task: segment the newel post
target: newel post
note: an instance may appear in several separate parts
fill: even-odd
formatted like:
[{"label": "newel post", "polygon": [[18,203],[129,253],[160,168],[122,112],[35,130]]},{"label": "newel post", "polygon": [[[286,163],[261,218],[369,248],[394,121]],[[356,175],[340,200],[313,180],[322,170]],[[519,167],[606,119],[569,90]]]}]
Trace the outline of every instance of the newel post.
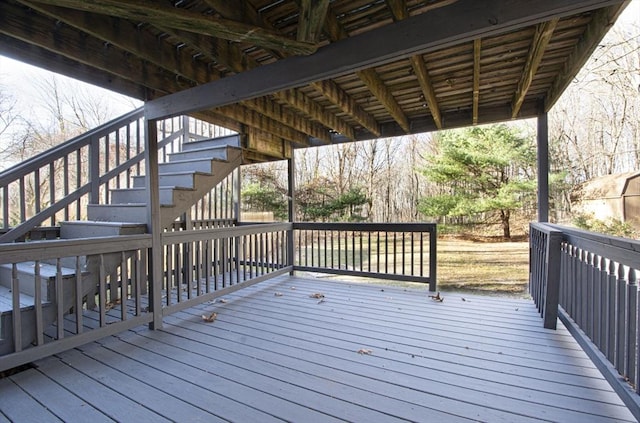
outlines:
[{"label": "newel post", "polygon": [[546,275],[544,275],[547,282],[544,291],[544,328],[551,329],[556,329],[557,324],[560,288],[561,266],[561,246],[563,238],[562,232],[554,230],[550,230],[548,236],[546,250]]},{"label": "newel post", "polygon": [[[287,266],[293,266],[295,261],[294,258],[295,251],[294,246],[294,234],[293,225],[295,218],[296,211],[295,196],[295,150],[292,149],[291,156],[288,160],[288,218],[289,222],[292,226],[287,235]],[[293,269],[290,275],[294,274]]]},{"label": "newel post", "polygon": [[149,299],[149,310],[153,315],[153,319],[149,326],[153,329],[160,329],[162,325],[162,301],[161,292],[162,288],[163,262],[162,230],[160,216],[158,149],[157,121],[145,117],[146,126],[145,137],[145,162],[147,209],[147,230],[152,236],[152,244],[148,253]]}]

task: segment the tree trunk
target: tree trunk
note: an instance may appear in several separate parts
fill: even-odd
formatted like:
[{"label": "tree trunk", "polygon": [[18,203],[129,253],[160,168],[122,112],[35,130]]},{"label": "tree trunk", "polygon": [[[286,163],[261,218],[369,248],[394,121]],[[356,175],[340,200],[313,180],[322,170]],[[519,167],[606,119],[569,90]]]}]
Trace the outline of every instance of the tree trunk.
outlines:
[{"label": "tree trunk", "polygon": [[503,235],[505,239],[511,239],[510,232],[510,211],[508,210],[501,210],[501,221],[503,229]]}]

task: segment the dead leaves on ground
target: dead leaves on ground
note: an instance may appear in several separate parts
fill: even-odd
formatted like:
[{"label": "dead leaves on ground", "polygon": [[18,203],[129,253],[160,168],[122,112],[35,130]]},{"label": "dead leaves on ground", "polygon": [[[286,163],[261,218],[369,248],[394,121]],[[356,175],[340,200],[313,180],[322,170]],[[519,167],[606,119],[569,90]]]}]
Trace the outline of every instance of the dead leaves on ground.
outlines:
[{"label": "dead leaves on ground", "polygon": [[274,296],[279,297],[283,296],[283,293],[279,292],[275,292],[274,295]]},{"label": "dead leaves on ground", "polygon": [[325,297],[324,294],[320,293],[314,293],[308,296],[311,298],[317,299],[320,300],[316,303],[318,304],[322,303],[325,301]]},{"label": "dead leaves on ground", "polygon": [[370,355],[374,352],[373,351],[369,349],[362,348],[358,350],[357,353],[363,355]]},{"label": "dead leaves on ground", "polygon": [[202,315],[202,320],[208,323],[211,323],[215,321],[217,317],[217,313],[215,312],[210,313],[212,314],[206,315]]},{"label": "dead leaves on ground", "polygon": [[429,299],[430,298],[435,301],[439,302],[443,302],[444,300],[445,299],[441,296],[439,290],[436,295],[429,295]]}]

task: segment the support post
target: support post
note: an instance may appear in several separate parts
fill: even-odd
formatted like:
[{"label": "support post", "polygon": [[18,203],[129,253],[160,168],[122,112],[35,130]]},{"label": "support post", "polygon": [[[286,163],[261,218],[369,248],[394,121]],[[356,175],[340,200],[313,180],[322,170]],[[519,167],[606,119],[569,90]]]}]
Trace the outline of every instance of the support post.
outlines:
[{"label": "support post", "polygon": [[[294,148],[291,152],[291,156],[288,160],[288,221],[293,225],[296,213],[295,194],[295,151]],[[293,266],[295,262],[294,257],[294,233],[293,228],[288,231],[287,248],[287,265]],[[291,270],[290,274],[293,275],[295,271]]]},{"label": "support post", "polygon": [[546,111],[538,116],[537,121],[537,148],[538,180],[538,222],[549,222],[549,154],[548,117]]},{"label": "support post", "polygon": [[148,254],[149,311],[153,314],[153,319],[149,326],[151,330],[162,328],[162,292],[163,262],[162,230],[160,216],[159,178],[157,121],[145,118],[146,125],[145,138],[145,162],[147,209],[147,230],[152,236],[152,244]]}]

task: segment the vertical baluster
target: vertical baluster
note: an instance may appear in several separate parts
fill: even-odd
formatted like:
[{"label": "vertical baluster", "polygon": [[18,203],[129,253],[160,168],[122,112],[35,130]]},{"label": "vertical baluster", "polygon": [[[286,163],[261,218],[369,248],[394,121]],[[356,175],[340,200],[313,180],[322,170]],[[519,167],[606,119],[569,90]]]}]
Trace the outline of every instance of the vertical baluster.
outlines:
[{"label": "vertical baluster", "polygon": [[587,306],[586,313],[586,332],[588,337],[592,340],[594,339],[594,319],[595,309],[594,292],[595,294],[594,285],[594,277],[595,279],[594,270],[594,254],[589,252],[586,257],[586,263],[587,267],[586,278],[587,285],[586,290],[586,301]]},{"label": "vertical baluster", "polygon": [[600,256],[594,255],[592,271],[593,273],[592,277],[593,287],[592,291],[593,313],[593,334],[592,339],[594,343],[599,346],[600,345],[601,325],[601,318],[602,312],[601,307],[600,288],[600,276],[601,272],[600,261]]},{"label": "vertical baluster", "polygon": [[3,228],[5,229],[9,228],[9,187],[10,186],[6,185],[2,187],[2,212]]},{"label": "vertical baluster", "polygon": [[38,167],[33,173],[34,180],[33,184],[34,194],[34,209],[33,211],[35,215],[41,211],[41,191],[40,182],[41,184],[40,177],[40,170]]},{"label": "vertical baluster", "polygon": [[638,347],[636,343],[638,335],[638,289],[636,273],[636,269],[630,268],[628,276],[627,293],[627,320],[626,341],[627,348],[626,353],[626,374],[632,384],[637,386],[638,378],[637,359]]},{"label": "vertical baluster", "polygon": [[618,266],[617,291],[617,308],[616,325],[617,329],[616,338],[616,351],[615,366],[621,374],[625,374],[625,352],[626,348],[625,343],[627,337],[626,322],[626,296],[627,292],[624,266],[620,263]]},{"label": "vertical baluster", "polygon": [[615,360],[615,353],[616,321],[616,296],[617,292],[616,285],[616,274],[615,263],[611,260],[609,261],[608,280],[608,310],[607,325],[608,337],[607,358],[613,364]]},{"label": "vertical baluster", "polygon": [[134,309],[135,316],[140,316],[142,308],[141,299],[141,282],[142,278],[140,260],[140,250],[134,251],[131,259],[132,261],[132,292],[134,300],[135,306],[135,311]]},{"label": "vertical baluster", "polygon": [[75,306],[74,306],[76,326],[76,334],[81,334],[83,330],[83,293],[82,272],[81,259],[78,255],[75,259],[75,274],[74,278],[75,286]]},{"label": "vertical baluster", "polygon": [[98,257],[99,263],[99,279],[98,283],[99,310],[99,321],[100,327],[106,326],[106,272],[104,262],[104,255],[99,253]]},{"label": "vertical baluster", "polygon": [[56,266],[55,285],[56,289],[57,329],[57,339],[59,340],[64,338],[64,290],[62,272],[61,259],[57,257],[56,262]]},{"label": "vertical baluster", "polygon": [[129,263],[126,256],[124,250],[121,254],[121,261],[120,294],[121,320],[124,321],[127,319],[128,306],[127,305],[129,286],[130,275],[129,268]]},{"label": "vertical baluster", "polygon": [[396,272],[397,266],[397,233],[393,231],[393,274],[397,274],[397,270]]},{"label": "vertical baluster", "polygon": [[14,351],[18,352],[22,351],[22,346],[23,342],[22,337],[22,319],[20,295],[20,281],[18,275],[18,268],[16,263],[12,263],[12,282],[11,286],[12,294],[12,315],[13,329]]},{"label": "vertical baluster", "polygon": [[598,318],[598,323],[600,332],[597,346],[605,356],[607,355],[608,339],[608,327],[607,322],[609,298],[608,287],[608,275],[606,267],[606,261],[604,256],[599,256],[599,277],[598,281],[599,289],[599,294],[600,312]]},{"label": "vertical baluster", "polygon": [[40,261],[35,261],[34,264],[34,307],[36,322],[35,321],[36,331],[36,345],[44,345],[44,324],[43,320],[42,297],[42,284],[40,272]]},{"label": "vertical baluster", "polygon": [[410,254],[410,275],[414,275],[414,232],[410,232],[410,244],[409,248]]},{"label": "vertical baluster", "polygon": [[25,180],[22,176],[19,180],[19,191],[18,195],[19,195],[20,221],[23,222],[26,220],[26,207]]},{"label": "vertical baluster", "polygon": [[[69,156],[65,155],[63,158],[63,197],[66,197],[69,193],[70,186],[69,179]],[[69,206],[66,206],[64,210],[64,220],[69,220]]]}]

